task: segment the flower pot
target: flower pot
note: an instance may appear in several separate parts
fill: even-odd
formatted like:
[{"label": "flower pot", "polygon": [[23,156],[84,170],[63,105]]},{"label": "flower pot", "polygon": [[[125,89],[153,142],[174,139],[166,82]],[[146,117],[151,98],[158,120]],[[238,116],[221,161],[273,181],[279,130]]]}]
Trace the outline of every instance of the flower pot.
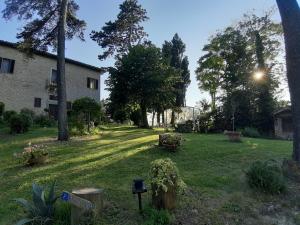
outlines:
[{"label": "flower pot", "polygon": [[152,186],[152,203],[155,208],[160,209],[172,210],[173,209],[176,207],[176,194],[177,196],[176,190],[173,186],[169,186],[167,192],[162,191],[164,190],[159,190],[158,193],[155,192],[156,188],[153,184]]},{"label": "flower pot", "polygon": [[169,150],[175,152],[178,146],[177,144],[168,144],[164,143],[163,146],[164,147]]},{"label": "flower pot", "polygon": [[33,158],[28,159],[27,164],[28,166],[32,166],[46,163],[46,162],[48,159],[48,154],[46,154],[41,156],[35,157],[31,157]]}]

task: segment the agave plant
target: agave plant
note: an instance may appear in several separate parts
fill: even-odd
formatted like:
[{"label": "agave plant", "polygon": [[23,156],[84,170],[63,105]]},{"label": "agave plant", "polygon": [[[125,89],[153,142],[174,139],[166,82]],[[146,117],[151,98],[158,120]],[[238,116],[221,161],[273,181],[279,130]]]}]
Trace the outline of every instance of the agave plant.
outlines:
[{"label": "agave plant", "polygon": [[47,225],[52,224],[53,220],[54,212],[54,205],[56,201],[58,198],[55,194],[55,188],[56,182],[54,181],[50,186],[47,191],[42,187],[34,183],[33,182],[32,189],[33,193],[32,198],[32,202],[30,202],[26,200],[21,198],[15,199],[15,201],[21,205],[24,209],[27,215],[27,217],[22,219],[18,221],[16,225],[26,225],[24,224],[31,225]]}]

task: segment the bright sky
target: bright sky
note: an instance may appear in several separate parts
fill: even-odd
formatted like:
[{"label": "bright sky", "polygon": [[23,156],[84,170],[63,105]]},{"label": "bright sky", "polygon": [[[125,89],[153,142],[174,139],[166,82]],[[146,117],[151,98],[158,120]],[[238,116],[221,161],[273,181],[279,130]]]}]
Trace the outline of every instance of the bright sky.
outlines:
[{"label": "bright sky", "polygon": [[[206,43],[209,37],[214,34],[216,30],[220,30],[241,18],[243,14],[254,9],[260,14],[266,10],[276,5],[276,0],[173,0],[140,0],[140,2],[147,11],[150,18],[144,25],[146,31],[149,35],[149,39],[155,44],[160,47],[165,40],[171,40],[176,31],[186,44],[187,48],[186,54],[189,58],[190,64],[191,78],[192,82],[188,89],[187,96],[187,105],[194,106],[198,100],[209,97],[205,93],[201,93],[198,87],[194,72],[197,66],[197,59],[203,54],[201,50]],[[119,11],[118,7],[122,0],[77,0],[76,2],[81,6],[78,16],[87,22],[86,38],[86,42],[81,42],[77,40],[72,40],[67,43],[66,55],[67,57],[100,67],[103,66],[111,66],[113,63],[113,59],[102,61],[97,60],[97,55],[101,50],[99,46],[89,38],[89,34],[93,29],[100,30],[104,23],[110,20],[114,20]],[[15,36],[22,24],[15,20],[6,22],[0,17],[0,39],[8,41],[16,41]],[[105,98],[109,95],[105,90],[104,81],[108,76],[107,74],[102,77],[101,98]],[[0,12],[4,7],[4,1],[0,0]],[[273,18],[279,20],[278,12]]]}]

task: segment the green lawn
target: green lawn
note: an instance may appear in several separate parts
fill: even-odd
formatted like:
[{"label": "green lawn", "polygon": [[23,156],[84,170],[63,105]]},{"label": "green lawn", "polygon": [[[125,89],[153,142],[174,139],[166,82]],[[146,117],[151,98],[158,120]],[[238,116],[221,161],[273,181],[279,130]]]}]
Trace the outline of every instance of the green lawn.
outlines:
[{"label": "green lawn", "polygon": [[[12,224],[22,215],[22,211],[11,199],[21,197],[30,197],[31,186],[32,182],[47,183],[55,179],[58,181],[58,191],[82,187],[100,187],[105,189],[105,197],[106,207],[101,224],[140,224],[141,219],[137,211],[137,200],[131,195],[131,187],[132,179],[139,177],[145,178],[148,185],[147,174],[150,166],[150,162],[158,158],[169,157],[176,162],[183,179],[188,186],[188,191],[180,200],[179,208],[174,212],[176,219],[180,220],[182,224],[203,224],[197,221],[201,216],[204,224],[224,224],[219,220],[210,223],[204,221],[209,217],[211,222],[216,214],[220,214],[229,221],[234,217],[233,221],[238,221],[231,224],[248,224],[245,222],[237,223],[245,217],[243,213],[251,203],[257,206],[261,201],[256,194],[251,192],[245,182],[243,171],[255,160],[276,159],[290,158],[292,146],[291,142],[285,141],[244,138],[242,143],[231,143],[222,135],[211,135],[189,134],[184,135],[185,140],[181,149],[178,153],[170,153],[155,146],[157,143],[159,131],[138,129],[131,127],[114,127],[104,129],[102,135],[72,138],[69,143],[59,143],[55,141],[55,129],[35,129],[24,135],[11,136],[0,132],[0,224],[7,225]],[[21,151],[28,142],[37,143],[47,143],[50,153],[50,162],[43,166],[31,168],[24,168],[14,159],[13,154]],[[274,201],[273,197],[262,196],[264,202]],[[147,203],[150,198],[150,193],[144,195],[144,199]],[[275,201],[280,201],[279,197],[275,197]],[[233,212],[238,211],[238,216]]]}]

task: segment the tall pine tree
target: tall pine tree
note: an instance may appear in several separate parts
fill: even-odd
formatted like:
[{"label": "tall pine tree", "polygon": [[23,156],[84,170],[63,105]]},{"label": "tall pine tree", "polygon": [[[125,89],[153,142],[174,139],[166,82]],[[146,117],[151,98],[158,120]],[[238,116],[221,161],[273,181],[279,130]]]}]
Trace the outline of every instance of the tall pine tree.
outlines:
[{"label": "tall pine tree", "polygon": [[121,56],[127,53],[131,47],[137,44],[141,44],[144,40],[147,35],[141,23],[148,19],[146,10],[139,5],[137,0],[125,0],[120,6],[120,11],[115,21],[110,21],[106,23],[104,27],[99,31],[93,31],[90,35],[91,38],[98,43],[100,47],[104,49],[104,51],[99,57],[100,60],[106,59],[106,58],[115,54],[117,56]]},{"label": "tall pine tree", "polygon": [[69,137],[67,117],[67,111],[65,75],[65,39],[71,39],[75,36],[84,41],[84,30],[86,25],[84,21],[77,18],[76,13],[79,9],[79,7],[74,0],[6,0],[5,3],[6,7],[2,12],[4,18],[8,20],[15,16],[20,20],[26,21],[27,23],[23,28],[21,32],[17,34],[17,38],[20,39],[19,47],[29,53],[35,49],[45,51],[50,47],[57,49],[57,68],[58,80],[57,84],[58,96],[58,140],[63,141],[67,141]]}]

